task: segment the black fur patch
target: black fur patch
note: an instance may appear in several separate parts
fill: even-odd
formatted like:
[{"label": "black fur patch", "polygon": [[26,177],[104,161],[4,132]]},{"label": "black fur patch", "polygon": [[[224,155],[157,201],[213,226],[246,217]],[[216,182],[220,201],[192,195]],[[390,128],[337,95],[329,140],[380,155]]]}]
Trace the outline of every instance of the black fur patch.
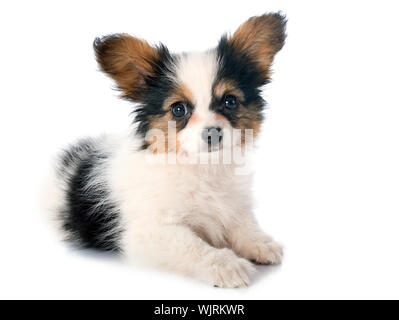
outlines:
[{"label": "black fur patch", "polygon": [[[61,213],[62,225],[68,235],[68,239],[79,246],[87,248],[92,248],[110,251],[120,251],[119,243],[121,231],[119,212],[116,205],[110,201],[106,185],[88,185],[94,179],[93,171],[100,163],[107,160],[108,156],[96,149],[90,141],[84,141],[65,152],[62,161],[62,165],[60,173],[66,180],[67,185],[66,196],[66,203],[65,207]],[[68,174],[68,167],[74,172]],[[104,174],[100,172],[98,174]]]},{"label": "black fur patch", "polygon": [[[244,108],[250,106],[259,112],[259,116],[261,117],[260,113],[266,104],[261,95],[261,87],[269,82],[260,73],[258,66],[253,62],[245,52],[239,51],[228,42],[227,36],[223,36],[221,39],[217,48],[217,56],[219,64],[218,72],[215,80],[214,85],[218,84],[221,80],[232,80],[243,93],[244,95],[244,100],[241,104]],[[214,111],[223,114],[232,124],[234,128],[236,120],[233,112],[227,112],[219,98],[213,97],[210,109]]]},{"label": "black fur patch", "polygon": [[[151,119],[155,116],[161,116],[168,112],[163,109],[164,100],[169,96],[176,85],[171,79],[175,77],[175,72],[172,66],[175,61],[175,57],[171,55],[166,46],[162,45],[157,47],[159,56],[158,60],[154,62],[154,70],[153,75],[145,77],[145,84],[143,87],[141,103],[135,111],[135,122],[138,124],[137,129],[137,133],[143,137],[145,136],[150,127]],[[128,100],[135,100],[127,97]]]}]

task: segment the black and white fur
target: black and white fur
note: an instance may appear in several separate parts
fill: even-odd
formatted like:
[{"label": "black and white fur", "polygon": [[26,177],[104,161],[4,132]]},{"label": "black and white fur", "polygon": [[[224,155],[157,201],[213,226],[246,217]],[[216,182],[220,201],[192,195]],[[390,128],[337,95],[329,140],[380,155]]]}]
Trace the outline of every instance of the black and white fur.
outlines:
[{"label": "black and white fur", "polygon": [[[120,136],[105,136],[94,139],[84,139],[64,151],[58,158],[53,182],[56,193],[51,207],[53,215],[66,239],[81,247],[119,252],[128,258],[194,277],[219,287],[239,287],[246,286],[254,269],[251,261],[264,264],[280,264],[282,248],[260,229],[253,215],[251,192],[251,175],[236,175],[237,164],[231,163],[194,164],[149,162],[147,134],[153,127],[162,128],[163,121],[170,120],[169,100],[180,86],[190,95],[183,103],[191,114],[184,119],[176,119],[177,137],[179,148],[167,152],[214,154],[227,147],[227,142],[216,151],[210,150],[201,137],[204,129],[218,127],[225,136],[234,129],[254,129],[261,122],[264,103],[260,89],[269,79],[271,61],[284,42],[285,18],[279,14],[267,14],[249,19],[232,37],[223,36],[217,48],[204,52],[172,54],[164,46],[150,47],[144,41],[125,35],[113,35],[96,40],[94,45],[101,69],[114,79],[126,98],[136,103],[136,130]],[[241,93],[238,110],[233,111],[223,108],[217,92],[225,89],[223,83],[233,84],[235,91]],[[242,33],[255,43],[243,44]],[[229,146],[242,143],[233,139]],[[122,49],[128,51],[118,56]],[[269,55],[262,61],[262,55]]]}]

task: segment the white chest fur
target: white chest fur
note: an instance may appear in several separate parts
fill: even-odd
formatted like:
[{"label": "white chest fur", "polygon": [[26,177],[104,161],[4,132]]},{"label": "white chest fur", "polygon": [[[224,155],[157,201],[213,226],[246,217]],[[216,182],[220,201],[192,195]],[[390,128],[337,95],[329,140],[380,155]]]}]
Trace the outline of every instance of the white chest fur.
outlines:
[{"label": "white chest fur", "polygon": [[111,161],[109,169],[109,178],[112,195],[120,204],[123,220],[129,230],[157,225],[184,225],[189,227],[203,239],[215,246],[220,247],[225,245],[226,231],[230,225],[251,209],[249,195],[251,176],[236,176],[234,165],[172,164],[159,164],[150,163],[143,152],[135,152],[131,143],[127,142],[117,148],[115,156]]}]

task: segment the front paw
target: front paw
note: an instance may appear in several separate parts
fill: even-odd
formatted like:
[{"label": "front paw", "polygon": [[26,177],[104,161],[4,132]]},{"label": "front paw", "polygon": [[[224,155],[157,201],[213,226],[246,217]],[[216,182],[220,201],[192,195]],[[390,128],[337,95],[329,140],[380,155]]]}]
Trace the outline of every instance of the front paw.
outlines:
[{"label": "front paw", "polygon": [[279,243],[272,241],[260,241],[249,244],[246,249],[246,251],[244,254],[245,258],[259,264],[264,264],[271,265],[280,264],[282,259],[283,253],[283,247]]},{"label": "front paw", "polygon": [[250,279],[250,275],[255,272],[255,268],[253,266],[248,260],[240,258],[232,251],[229,249],[220,249],[219,253],[211,263],[209,267],[209,273],[210,281],[213,285],[217,287],[228,288],[240,288],[248,286]]}]

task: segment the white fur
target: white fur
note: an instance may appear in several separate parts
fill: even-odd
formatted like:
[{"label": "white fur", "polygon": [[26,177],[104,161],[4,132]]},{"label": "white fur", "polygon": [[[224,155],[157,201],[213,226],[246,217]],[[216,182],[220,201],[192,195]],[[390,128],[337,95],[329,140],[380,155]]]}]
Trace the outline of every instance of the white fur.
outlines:
[{"label": "white fur", "polygon": [[212,86],[217,73],[217,60],[215,51],[208,51],[206,52],[195,52],[182,54],[179,58],[176,72],[178,81],[186,85],[194,95],[194,103],[196,107],[196,112],[200,113],[205,119],[213,117],[212,113],[209,109],[212,96]]},{"label": "white fur", "polygon": [[246,286],[249,282],[249,276],[254,269],[249,262],[239,257],[243,257],[262,263],[280,263],[281,248],[259,230],[252,214],[252,202],[249,195],[251,176],[237,176],[234,172],[234,165],[149,164],[145,159],[144,152],[132,152],[133,148],[131,139],[126,139],[120,146],[112,160],[107,174],[110,184],[113,198],[117,199],[121,206],[125,232],[123,236],[122,247],[128,258],[141,261],[198,278],[218,286],[227,287]]},{"label": "white fur", "polygon": [[[109,199],[103,200],[117,203],[121,216],[122,237],[121,248],[128,259],[139,261],[194,277],[220,287],[242,287],[247,285],[254,269],[249,259],[260,263],[279,263],[282,255],[281,247],[261,231],[253,217],[251,193],[251,175],[235,175],[236,166],[232,164],[188,164],[152,163],[144,151],[137,151],[139,142],[130,134],[122,137],[101,139],[97,147],[111,155],[104,164],[98,167],[87,188],[95,188],[97,184],[105,184],[110,192]],[[216,74],[216,58],[213,51],[205,53],[188,54],[181,56],[177,66],[178,81],[184,82],[194,94],[196,110],[201,119],[196,125],[184,129],[179,136],[187,150],[200,139],[200,129],[210,126],[220,126],[225,130],[231,130],[231,126],[223,120],[216,120],[214,113],[209,110],[211,95],[211,87]],[[59,195],[64,192],[65,186],[62,178],[58,183],[58,208],[64,204]],[[72,164],[67,173],[72,175],[75,169]]]}]

